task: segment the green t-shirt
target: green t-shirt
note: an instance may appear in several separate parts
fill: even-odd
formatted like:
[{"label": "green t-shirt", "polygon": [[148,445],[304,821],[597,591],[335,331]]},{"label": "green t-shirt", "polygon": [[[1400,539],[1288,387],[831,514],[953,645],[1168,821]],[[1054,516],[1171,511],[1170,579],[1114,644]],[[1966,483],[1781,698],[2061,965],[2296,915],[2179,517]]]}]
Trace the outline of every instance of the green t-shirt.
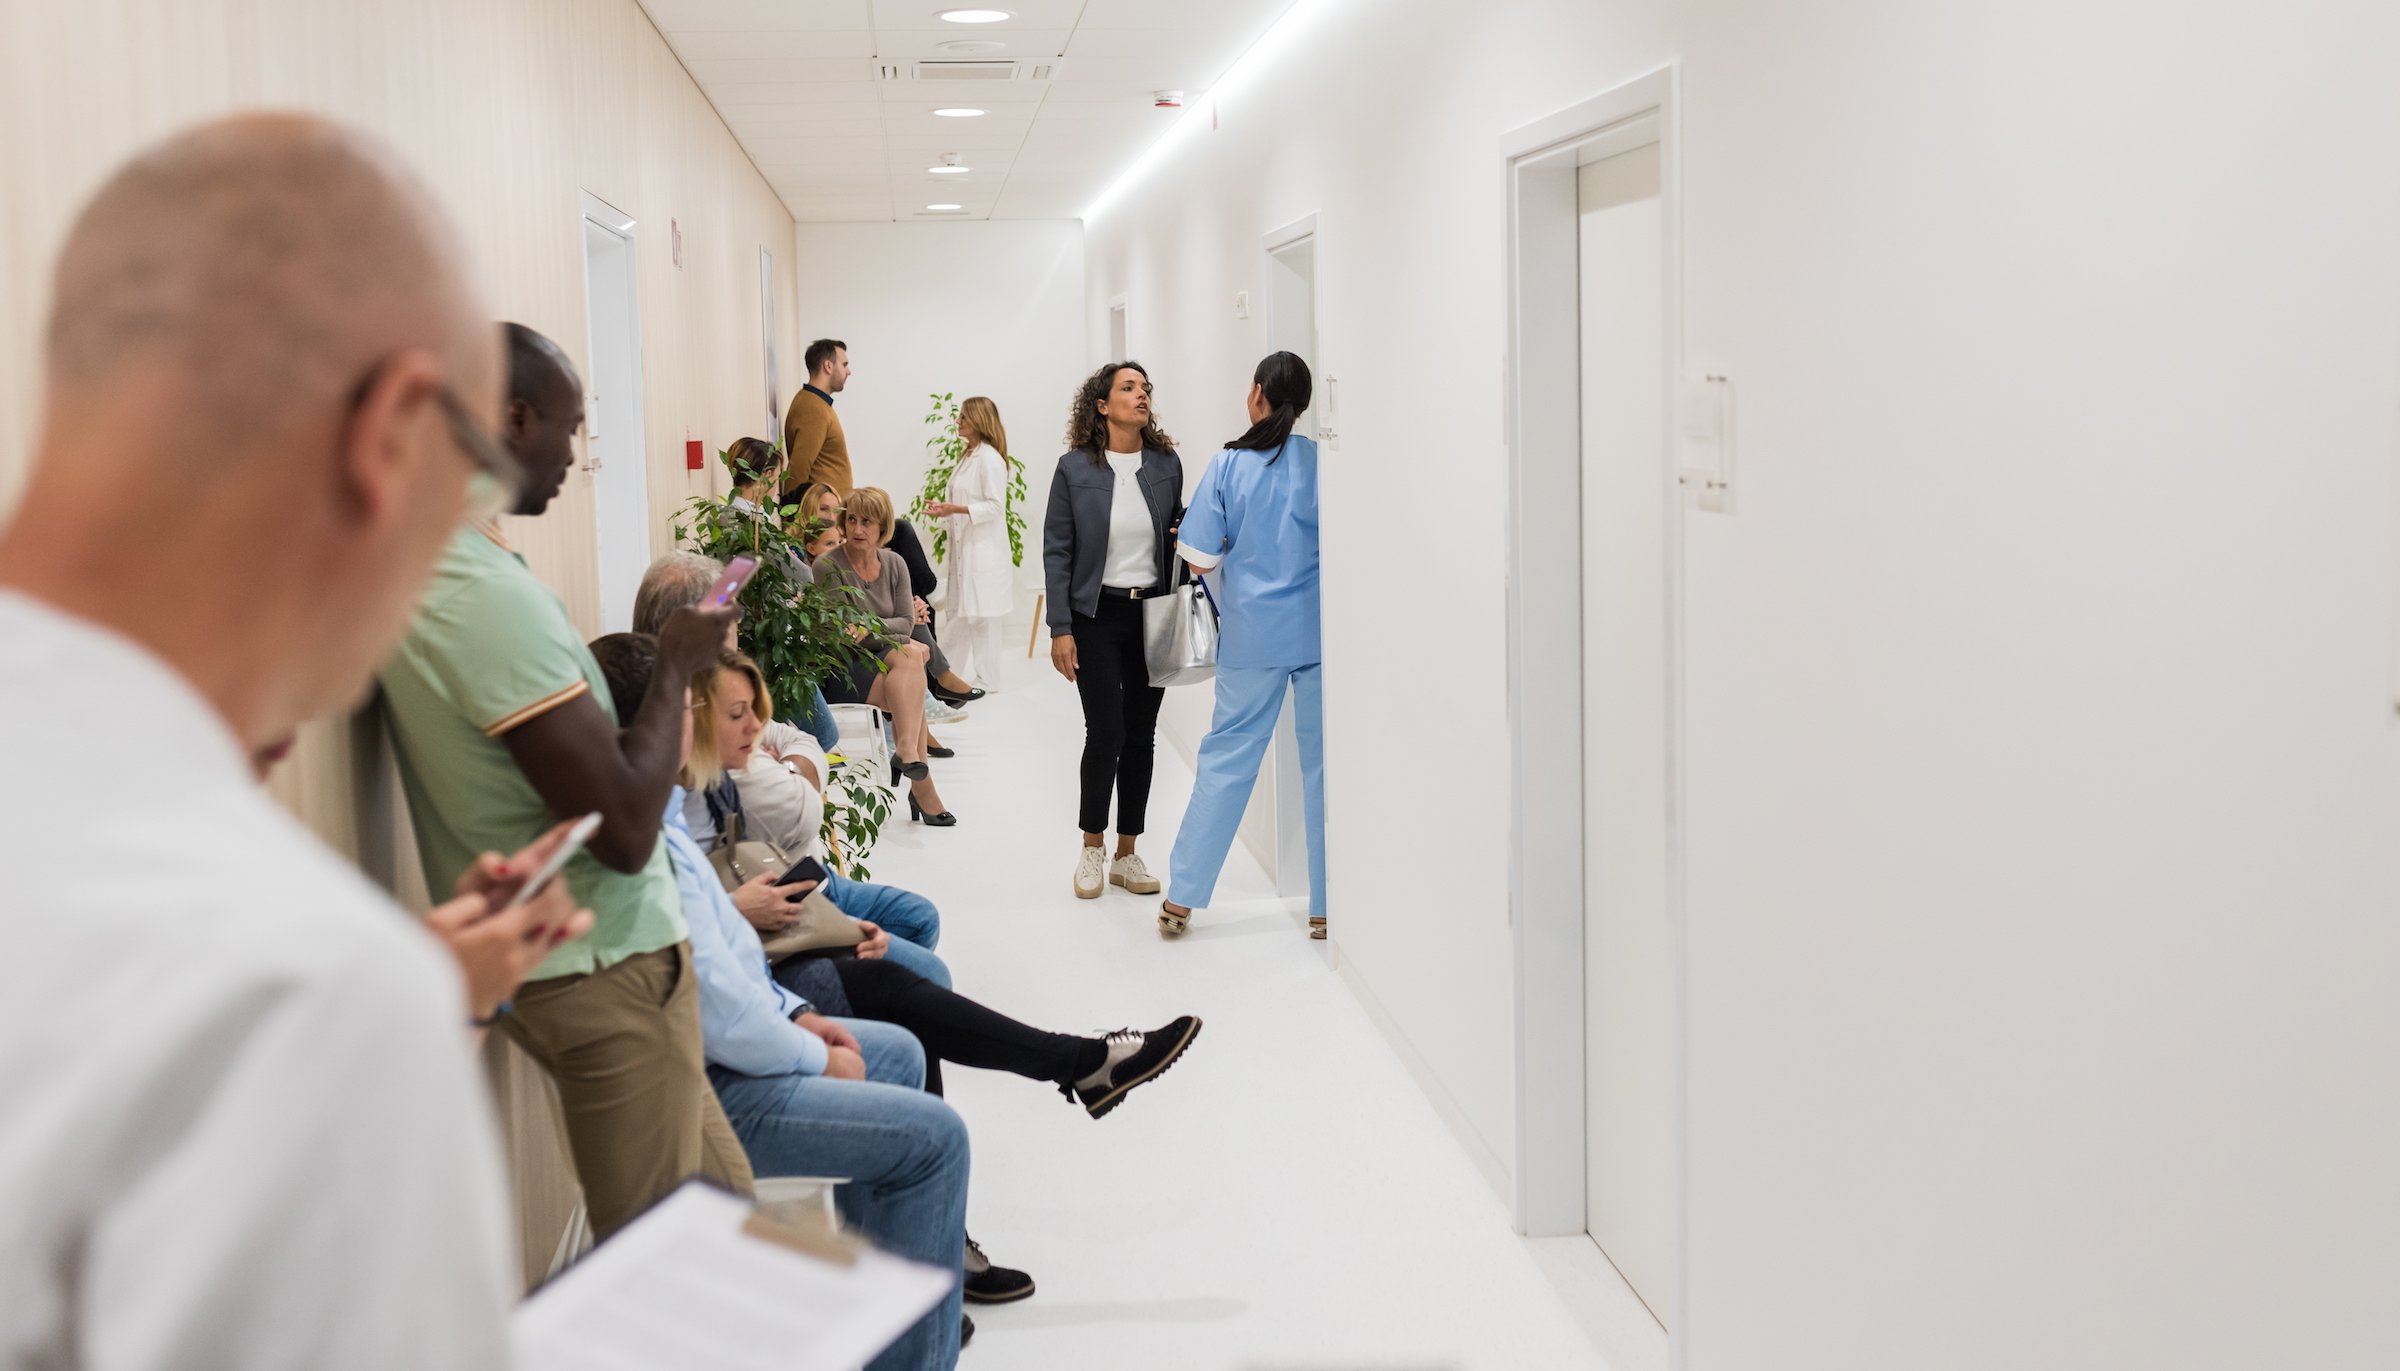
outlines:
[{"label": "green t-shirt", "polygon": [[[471,526],[457,533],[437,568],[412,625],[379,676],[427,885],[438,901],[482,851],[510,854],[537,838],[556,820],[500,740],[507,731],[588,691],[613,722],[614,710],[607,684],[555,593],[533,576],[519,556],[485,532]],[[596,915],[593,932],[552,952],[527,979],[593,972],[637,955],[673,946],[688,936],[663,842],[638,874],[617,873],[583,852],[564,868],[571,892]]]}]

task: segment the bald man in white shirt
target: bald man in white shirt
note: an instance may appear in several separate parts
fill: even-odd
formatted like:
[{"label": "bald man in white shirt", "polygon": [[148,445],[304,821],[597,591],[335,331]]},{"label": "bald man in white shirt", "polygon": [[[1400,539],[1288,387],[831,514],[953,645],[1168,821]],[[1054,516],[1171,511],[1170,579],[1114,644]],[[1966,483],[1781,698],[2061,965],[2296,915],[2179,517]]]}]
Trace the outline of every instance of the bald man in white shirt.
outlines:
[{"label": "bald man in white shirt", "polygon": [[[471,1055],[459,972],[430,937],[255,787],[250,761],[304,721],[353,704],[406,621],[426,574],[467,510],[508,498],[514,469],[489,438],[502,386],[496,334],[463,271],[455,235],[418,184],[379,147],[314,118],[254,115],[203,126],[145,152],[102,187],[71,230],[57,268],[35,468],[0,555],[0,1203],[0,1367],[472,1371],[503,1366],[515,1264],[494,1125]],[[143,783],[110,786],[97,766],[112,730],[140,728]],[[175,491],[177,515],[125,537],[128,483]]]}]

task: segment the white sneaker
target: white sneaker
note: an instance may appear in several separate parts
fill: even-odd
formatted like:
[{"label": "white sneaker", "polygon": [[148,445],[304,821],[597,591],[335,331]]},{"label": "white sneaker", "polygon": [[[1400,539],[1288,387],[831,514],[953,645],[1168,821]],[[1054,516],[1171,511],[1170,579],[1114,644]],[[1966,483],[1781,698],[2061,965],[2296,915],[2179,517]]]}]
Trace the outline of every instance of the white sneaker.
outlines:
[{"label": "white sneaker", "polygon": [[925,718],[930,723],[943,723],[963,720],[966,716],[966,710],[949,705],[928,693],[925,699]]},{"label": "white sneaker", "polygon": [[1103,848],[1088,845],[1081,848],[1074,879],[1074,891],[1077,898],[1092,899],[1099,897],[1107,886],[1107,859]]},{"label": "white sneaker", "polygon": [[1130,893],[1141,895],[1157,894],[1161,888],[1160,882],[1147,871],[1146,865],[1137,854],[1129,853],[1116,858],[1109,868],[1108,881],[1122,887]]}]

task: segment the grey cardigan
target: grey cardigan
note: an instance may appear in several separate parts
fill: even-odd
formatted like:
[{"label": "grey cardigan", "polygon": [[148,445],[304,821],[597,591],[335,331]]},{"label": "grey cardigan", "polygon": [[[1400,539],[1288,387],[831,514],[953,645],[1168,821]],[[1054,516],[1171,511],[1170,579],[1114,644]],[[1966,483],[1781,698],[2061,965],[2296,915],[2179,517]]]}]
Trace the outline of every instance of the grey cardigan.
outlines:
[{"label": "grey cardigan", "polygon": [[860,594],[859,606],[880,617],[886,631],[886,647],[908,641],[914,628],[914,596],[908,570],[900,555],[885,547],[879,550],[879,576],[872,585],[861,580],[848,563],[845,548],[838,546],[818,558],[813,567],[818,583],[829,588],[856,587]]},{"label": "grey cardigan", "polygon": [[[1074,449],[1059,459],[1050,489],[1044,529],[1044,553],[1046,588],[1045,621],[1054,637],[1070,634],[1074,614],[1096,615],[1106,559],[1115,485],[1114,469],[1083,451]],[[1182,513],[1183,468],[1177,454],[1145,447],[1138,478],[1152,515],[1157,549],[1157,586],[1170,584],[1174,548],[1170,531]]]}]

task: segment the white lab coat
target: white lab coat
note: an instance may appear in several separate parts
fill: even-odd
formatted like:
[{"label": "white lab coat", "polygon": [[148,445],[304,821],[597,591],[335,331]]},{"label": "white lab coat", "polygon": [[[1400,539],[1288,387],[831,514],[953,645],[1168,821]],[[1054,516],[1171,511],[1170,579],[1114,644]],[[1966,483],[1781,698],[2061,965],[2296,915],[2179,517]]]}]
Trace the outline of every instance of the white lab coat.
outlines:
[{"label": "white lab coat", "polygon": [[1002,619],[1013,609],[1014,566],[1005,518],[1005,500],[1009,481],[1004,457],[981,443],[964,454],[947,487],[945,500],[967,506],[969,513],[944,516],[944,529],[948,536],[943,581],[949,595],[942,606],[946,614],[965,619]]}]

